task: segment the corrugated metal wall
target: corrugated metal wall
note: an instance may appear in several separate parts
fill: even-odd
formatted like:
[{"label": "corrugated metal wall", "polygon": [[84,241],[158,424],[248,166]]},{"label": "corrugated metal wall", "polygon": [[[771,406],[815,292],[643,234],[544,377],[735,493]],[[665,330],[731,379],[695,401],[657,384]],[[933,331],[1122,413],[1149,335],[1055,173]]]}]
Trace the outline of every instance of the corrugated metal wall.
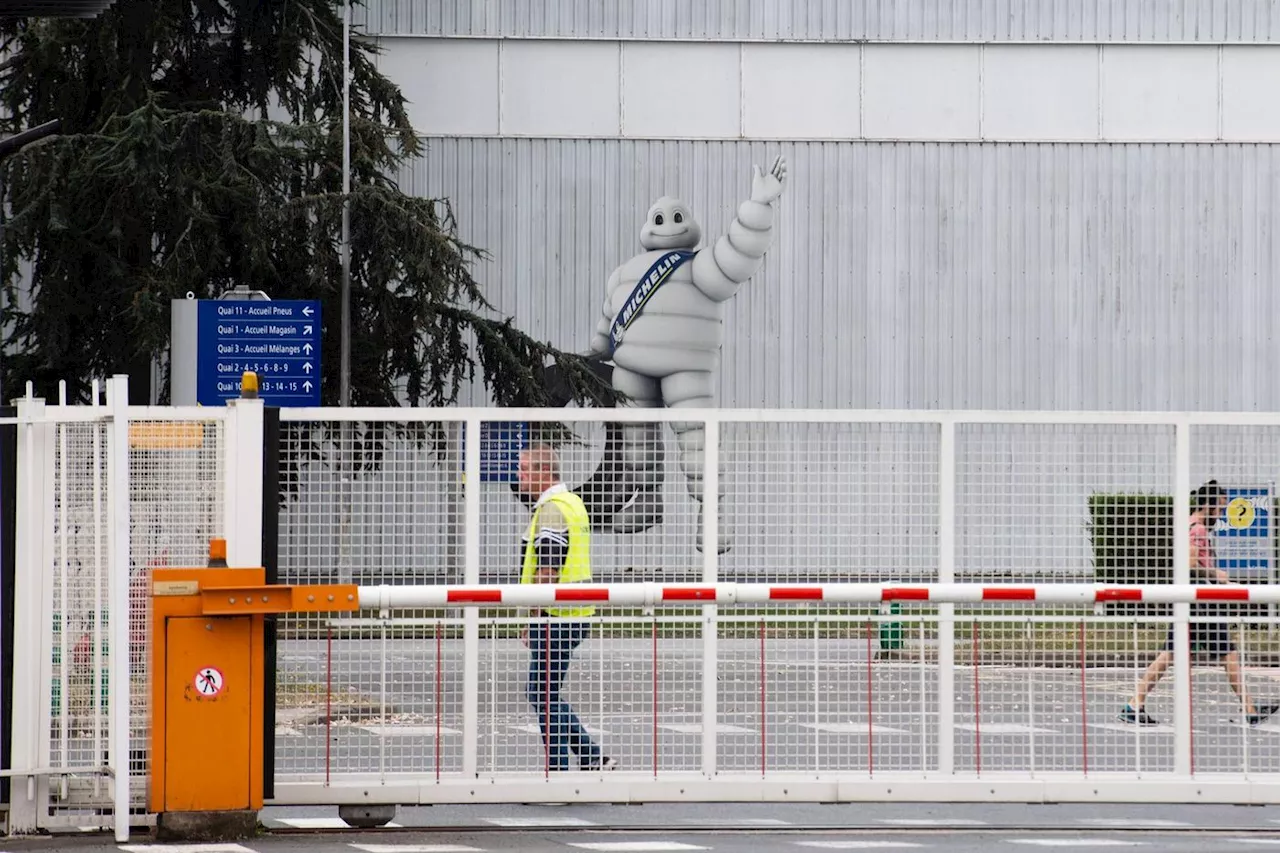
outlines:
[{"label": "corrugated metal wall", "polygon": [[586,351],[610,270],[637,251],[640,220],[652,200],[665,192],[687,197],[710,240],[722,233],[750,186],[751,166],[782,152],[790,159],[789,185],[780,204],[777,240],[763,270],[727,305],[721,406],[1029,409],[1276,410],[1280,397],[1272,366],[1280,361],[1280,341],[1271,330],[1277,307],[1275,231],[1280,189],[1274,145],[940,144],[685,142],[592,140],[431,139],[426,156],[402,179],[406,192],[447,196],[457,208],[462,238],[492,253],[476,270],[494,304],[527,331],[562,348]]},{"label": "corrugated metal wall", "polygon": [[353,18],[366,31],[375,34],[558,38],[853,41],[864,40],[906,41],[1205,42],[1249,43],[1280,40],[1280,0],[431,0],[368,0],[368,9],[358,9]]}]

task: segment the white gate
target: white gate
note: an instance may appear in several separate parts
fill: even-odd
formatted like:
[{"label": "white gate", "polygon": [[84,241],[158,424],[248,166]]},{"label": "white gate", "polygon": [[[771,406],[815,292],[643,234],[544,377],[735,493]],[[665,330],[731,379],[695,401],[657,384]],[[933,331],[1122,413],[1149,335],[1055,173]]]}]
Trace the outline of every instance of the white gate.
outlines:
[{"label": "white gate", "polygon": [[[1261,703],[1280,700],[1272,604],[1248,603],[1209,615],[1182,602],[1132,610],[1133,602],[983,601],[836,603],[788,599],[709,605],[602,606],[569,669],[565,695],[621,768],[608,776],[552,773],[528,691],[529,653],[519,639],[529,616],[495,597],[485,606],[399,604],[352,616],[281,619],[275,803],[468,802],[817,799],[1270,801],[1280,776],[1280,725],[1248,725],[1217,661],[1175,643],[1174,666],[1147,703],[1159,726],[1133,726],[1117,718],[1169,633],[1188,637],[1192,625],[1226,623],[1243,665],[1245,687]],[[510,488],[511,446],[540,435],[558,445],[565,478],[600,516],[593,537],[594,577],[605,584],[777,584],[790,588],[846,583],[937,584],[979,592],[988,584],[1032,589],[1094,582],[1097,562],[1147,574],[1110,580],[1167,587],[1189,582],[1187,529],[1192,488],[1213,477],[1232,489],[1273,482],[1280,467],[1280,416],[1235,414],[626,410],[284,410],[282,420],[281,581],[345,581],[372,587],[496,590],[518,578],[519,540],[529,512]],[[1244,581],[1274,578],[1274,529],[1268,525],[1259,569]],[[1269,498],[1250,505],[1270,525],[1275,509]]]},{"label": "white gate", "polygon": [[225,409],[129,407],[126,376],[107,380],[103,404],[95,382],[91,406],[51,405],[30,396],[17,401],[18,434],[13,743],[12,767],[2,771],[13,778],[9,830],[115,826],[118,839],[126,838],[129,822],[146,822],[149,718],[149,571],[161,565],[205,565],[209,538],[223,535]]},{"label": "white gate", "polygon": [[[1262,594],[1207,615],[1187,602],[1131,613],[1126,602],[974,600],[986,586],[1065,589],[1094,581],[1099,560],[1149,573],[1125,579],[1167,591],[1188,583],[1186,528],[1191,488],[1212,477],[1249,499],[1249,508],[1224,520],[1223,552],[1244,547],[1229,536],[1260,530],[1253,583],[1274,580],[1274,478],[1280,467],[1280,417],[1269,415],[698,410],[281,410],[279,507],[282,582],[351,581],[366,587],[374,607],[354,616],[280,619],[275,745],[275,803],[437,802],[686,799],[1032,799],[1268,802],[1280,776],[1280,726],[1248,723],[1216,662],[1175,643],[1174,668],[1147,704],[1162,725],[1136,728],[1114,719],[1169,631],[1186,638],[1198,623],[1227,623],[1255,701],[1280,700],[1273,600]],[[19,408],[17,635],[12,828],[115,825],[118,839],[145,815],[147,700],[146,578],[154,565],[203,565],[209,537],[225,536],[231,565],[260,565],[263,409],[258,399],[210,409],[129,407],[123,379],[111,380],[106,404],[71,408],[25,399]],[[480,590],[490,597],[515,580],[527,508],[510,486],[514,449],[536,438],[557,445],[566,481],[586,497],[596,519],[592,560],[597,581],[611,588],[736,590],[760,583],[794,591],[766,601],[725,598],[602,604],[567,676],[566,695],[620,769],[606,778],[551,773],[528,690],[529,655],[519,636],[529,617],[505,599],[379,602],[377,588]],[[806,591],[850,582],[963,589],[952,601],[816,600]]]}]

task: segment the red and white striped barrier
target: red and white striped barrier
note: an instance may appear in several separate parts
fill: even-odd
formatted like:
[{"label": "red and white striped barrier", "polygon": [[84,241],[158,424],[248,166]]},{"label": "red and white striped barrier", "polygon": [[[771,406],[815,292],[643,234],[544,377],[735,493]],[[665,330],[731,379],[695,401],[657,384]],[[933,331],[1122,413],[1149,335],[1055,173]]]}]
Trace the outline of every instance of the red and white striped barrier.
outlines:
[{"label": "red and white striped barrier", "polygon": [[1280,603],[1280,586],[1192,585],[1113,586],[1098,584],[989,585],[958,583],[906,585],[863,583],[805,584],[790,585],[735,583],[707,584],[626,583],[622,584],[551,584],[463,586],[441,585],[359,587],[361,609],[391,610],[459,606],[560,607],[577,605],[624,606],[790,603],[879,603],[883,602],[1092,604],[1115,602],[1179,603],[1184,602],[1225,602]]}]

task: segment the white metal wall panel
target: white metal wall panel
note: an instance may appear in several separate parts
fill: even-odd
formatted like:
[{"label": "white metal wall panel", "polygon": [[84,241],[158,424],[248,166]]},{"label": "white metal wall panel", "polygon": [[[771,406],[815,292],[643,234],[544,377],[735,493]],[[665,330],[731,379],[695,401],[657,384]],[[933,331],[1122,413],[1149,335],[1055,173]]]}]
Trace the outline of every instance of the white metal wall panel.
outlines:
[{"label": "white metal wall panel", "polygon": [[380,72],[398,84],[408,100],[406,107],[414,128],[434,127],[438,133],[453,135],[497,135],[500,131],[500,42],[483,40],[450,40],[396,39],[390,45],[382,44],[383,50],[376,60]]},{"label": "white metal wall panel", "polygon": [[720,138],[741,136],[741,56],[737,45],[652,44],[628,43],[622,49],[623,77],[621,97],[624,112],[623,131],[625,136],[665,138]]},{"label": "white metal wall panel", "polygon": [[1218,89],[1218,50],[1213,47],[1109,47],[1103,54],[1103,136],[1130,140],[1151,139],[1213,140],[1219,136]]},{"label": "white metal wall panel", "polygon": [[1274,145],[785,143],[432,139],[426,157],[402,180],[405,191],[449,197],[459,213],[462,237],[493,254],[475,269],[492,301],[524,329],[561,347],[585,352],[609,273],[637,250],[641,217],[654,198],[666,193],[687,198],[710,241],[721,235],[750,188],[751,167],[784,152],[790,160],[789,185],[779,204],[777,240],[762,269],[727,306],[720,404],[730,406],[1035,409],[1275,410],[1280,400],[1269,366],[1280,360],[1280,342],[1270,328],[1278,306],[1274,281],[1280,177]]},{"label": "white metal wall panel", "polygon": [[864,54],[864,126],[867,137],[905,139],[977,139],[980,134],[981,113],[980,94],[980,48],[971,46],[934,46],[926,50],[906,45],[876,45],[866,47]]},{"label": "white metal wall panel", "polygon": [[823,139],[856,138],[862,135],[860,101],[861,79],[861,57],[858,48],[848,45],[766,45],[748,44],[742,48],[742,90],[751,95],[742,99],[744,136],[758,138]]},{"label": "white metal wall panel", "polygon": [[1057,46],[1051,50],[1029,45],[992,45],[984,48],[982,75],[982,134],[989,137],[1030,140],[1038,139],[1091,140],[1099,137],[1100,125],[1099,49],[1094,46]]},{"label": "white metal wall panel", "polygon": [[1186,45],[761,44],[412,38],[382,38],[381,66],[405,93],[416,129],[425,136],[508,136],[811,140],[815,139],[1057,141],[1280,141],[1280,101],[1270,95],[1280,76],[1280,46],[1225,47]]},{"label": "white metal wall panel", "polygon": [[512,135],[616,135],[619,131],[619,78],[618,45],[609,43],[576,44],[570,49],[560,42],[511,42],[503,45],[500,53],[501,73],[501,124],[503,132]]},{"label": "white metal wall panel", "polygon": [[1243,139],[1256,140],[1280,138],[1280,101],[1275,95],[1280,89],[1280,52],[1252,46],[1223,48],[1221,77],[1223,137],[1230,139]]},{"label": "white metal wall panel", "polygon": [[965,0],[633,0],[431,0],[366,0],[368,8],[356,7],[355,21],[368,31],[381,34],[543,38],[691,39],[699,40],[915,41],[1264,42],[1280,40],[1280,0]]}]

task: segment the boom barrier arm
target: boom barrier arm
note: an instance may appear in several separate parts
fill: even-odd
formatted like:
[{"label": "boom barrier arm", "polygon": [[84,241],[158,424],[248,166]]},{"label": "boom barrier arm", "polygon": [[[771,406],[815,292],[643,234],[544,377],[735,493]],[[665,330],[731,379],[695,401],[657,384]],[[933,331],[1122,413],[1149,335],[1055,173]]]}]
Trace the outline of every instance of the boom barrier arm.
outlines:
[{"label": "boom barrier arm", "polygon": [[786,585],[742,583],[696,584],[623,583],[619,584],[564,584],[455,586],[444,585],[366,586],[358,587],[358,609],[382,611],[460,606],[540,607],[568,603],[626,606],[784,603],[789,602],[861,603],[905,602],[970,604],[983,602],[1061,604],[1100,604],[1118,602],[1175,603],[1216,602],[1280,603],[1280,586],[1248,585],[1192,585],[1188,584],[1132,585],[1074,584],[1002,585],[947,583],[913,585],[861,583]]}]

